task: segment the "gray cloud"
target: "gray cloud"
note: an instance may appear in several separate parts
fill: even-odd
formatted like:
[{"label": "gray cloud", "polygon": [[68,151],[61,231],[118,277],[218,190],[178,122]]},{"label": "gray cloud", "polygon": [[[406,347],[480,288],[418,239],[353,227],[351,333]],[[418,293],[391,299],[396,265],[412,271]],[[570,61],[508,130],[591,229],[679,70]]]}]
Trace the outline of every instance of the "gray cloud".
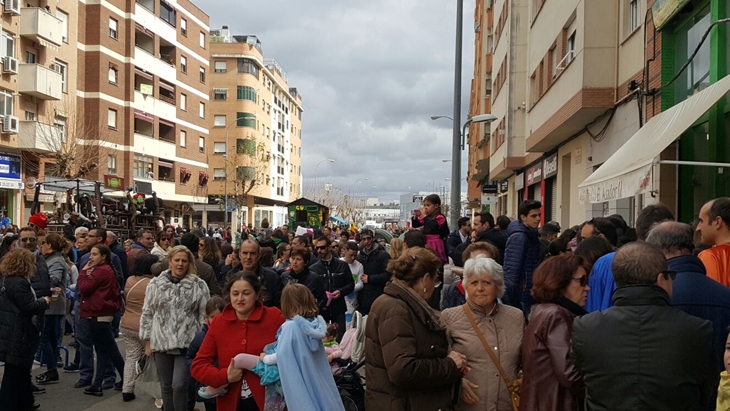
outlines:
[{"label": "gray cloud", "polygon": [[[393,199],[409,190],[425,190],[448,183],[443,179],[450,176],[451,165],[440,160],[451,158],[451,122],[447,120],[431,121],[430,115],[452,115],[455,14],[455,3],[438,0],[372,0],[363,2],[270,0],[255,2],[242,2],[238,0],[200,0],[195,3],[210,15],[213,29],[227,24],[234,34],[255,34],[262,42],[265,58],[275,58],[288,74],[290,86],[296,87],[304,98],[302,168],[305,184],[313,184],[316,163],[327,158],[336,158],[335,164],[323,163],[318,168],[318,184],[332,183],[347,193],[357,178],[368,177],[369,181],[358,183],[357,191]],[[464,55],[462,117],[466,118],[473,67],[473,20],[474,0],[466,0],[464,10]],[[466,154],[462,158],[462,175],[466,176]]]}]

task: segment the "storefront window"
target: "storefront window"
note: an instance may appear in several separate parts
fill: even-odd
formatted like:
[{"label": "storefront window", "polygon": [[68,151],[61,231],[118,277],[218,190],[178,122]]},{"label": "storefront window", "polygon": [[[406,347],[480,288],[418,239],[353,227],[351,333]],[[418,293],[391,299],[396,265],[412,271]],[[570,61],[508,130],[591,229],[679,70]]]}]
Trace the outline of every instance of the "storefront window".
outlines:
[{"label": "storefront window", "polygon": [[[684,100],[688,97],[702,90],[710,85],[710,40],[709,36],[703,43],[697,54],[687,68],[680,76],[675,84],[675,103]],[[675,37],[675,66],[678,71],[687,61],[699,44],[711,21],[709,5],[693,17],[684,25],[677,30]]]}]

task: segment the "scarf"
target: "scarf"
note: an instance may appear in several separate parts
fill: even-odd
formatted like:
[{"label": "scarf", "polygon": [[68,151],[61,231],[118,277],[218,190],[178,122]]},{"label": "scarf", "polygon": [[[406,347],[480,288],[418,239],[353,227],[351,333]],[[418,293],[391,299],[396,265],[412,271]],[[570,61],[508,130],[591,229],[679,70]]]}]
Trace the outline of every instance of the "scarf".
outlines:
[{"label": "scarf", "polygon": [[428,305],[428,302],[411,287],[407,285],[404,281],[394,278],[391,281],[393,285],[405,291],[410,302],[420,307],[423,311],[430,318],[435,330],[445,330],[446,326],[441,318],[440,313]]},{"label": "scarf", "polygon": [[555,303],[569,310],[572,314],[576,316],[581,316],[589,313],[585,309],[574,302],[568,299],[564,296],[560,296],[560,297]]}]

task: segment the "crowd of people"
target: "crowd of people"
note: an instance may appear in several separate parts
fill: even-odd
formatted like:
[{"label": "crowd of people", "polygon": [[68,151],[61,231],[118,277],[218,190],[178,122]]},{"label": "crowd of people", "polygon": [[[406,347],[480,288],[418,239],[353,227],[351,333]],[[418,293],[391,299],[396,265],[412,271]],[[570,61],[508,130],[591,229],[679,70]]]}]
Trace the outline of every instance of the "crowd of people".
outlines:
[{"label": "crowd of people", "polygon": [[[125,402],[136,400],[135,383],[140,359],[154,359],[160,388],[154,405],[169,411],[189,411],[202,401],[207,410],[344,410],[336,378],[343,360],[358,350],[351,347],[356,325],[363,328],[361,345],[365,377],[364,407],[369,410],[693,410],[727,410],[730,400],[730,198],[714,199],[703,207],[694,226],[675,221],[670,209],[658,203],[640,211],[632,228],[621,216],[597,217],[563,231],[556,222],[541,223],[541,203],[527,199],[519,206],[518,219],[481,213],[461,218],[451,232],[437,195],[429,195],[412,215],[411,228],[385,245],[370,229],[357,230],[321,228],[296,237],[287,225],[271,229],[265,220],[261,229],[232,236],[228,232],[182,231],[169,225],[157,232],[141,229],[129,245],[106,229],[78,227],[73,234],[48,233],[37,223],[5,235],[0,246],[0,359],[5,367],[0,393],[0,410],[38,410],[36,398],[49,385],[78,372],[75,386],[88,395],[103,396],[105,390],[119,389]],[[72,331],[76,357],[61,363],[59,348],[66,331]],[[32,378],[34,360],[45,370]],[[115,338],[125,341],[123,356]]]}]

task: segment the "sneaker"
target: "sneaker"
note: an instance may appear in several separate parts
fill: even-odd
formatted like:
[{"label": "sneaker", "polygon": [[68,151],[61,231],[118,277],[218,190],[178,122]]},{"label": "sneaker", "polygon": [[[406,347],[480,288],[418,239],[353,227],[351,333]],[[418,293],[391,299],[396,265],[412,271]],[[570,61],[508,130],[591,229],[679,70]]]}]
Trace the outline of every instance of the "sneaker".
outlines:
[{"label": "sneaker", "polygon": [[163,400],[160,398],[156,398],[154,403],[156,407],[156,408],[161,409],[163,408]]},{"label": "sneaker", "polygon": [[37,376],[36,377],[36,383],[39,385],[44,385],[51,384],[59,382],[59,375],[57,369],[53,369]]},{"label": "sneaker", "polygon": [[121,391],[123,387],[123,382],[121,381],[114,383],[114,389],[118,391]]},{"label": "sneaker", "polygon": [[72,373],[79,372],[79,365],[74,363],[72,363],[68,365],[63,367],[63,372],[66,373]]},{"label": "sneaker", "polygon": [[102,387],[98,387],[90,386],[84,390],[84,394],[89,395],[91,395],[99,397],[99,396],[103,396],[103,391]]},{"label": "sneaker", "polygon": [[136,397],[134,393],[122,393],[122,396],[123,402],[128,402],[136,399]]},{"label": "sneaker", "polygon": [[82,388],[87,387],[91,385],[91,382],[89,381],[83,380],[79,380],[75,383],[74,388]]},{"label": "sneaker", "polygon": [[38,394],[42,394],[46,392],[46,388],[42,387],[39,387],[34,384],[32,384],[32,393],[36,395]]}]

